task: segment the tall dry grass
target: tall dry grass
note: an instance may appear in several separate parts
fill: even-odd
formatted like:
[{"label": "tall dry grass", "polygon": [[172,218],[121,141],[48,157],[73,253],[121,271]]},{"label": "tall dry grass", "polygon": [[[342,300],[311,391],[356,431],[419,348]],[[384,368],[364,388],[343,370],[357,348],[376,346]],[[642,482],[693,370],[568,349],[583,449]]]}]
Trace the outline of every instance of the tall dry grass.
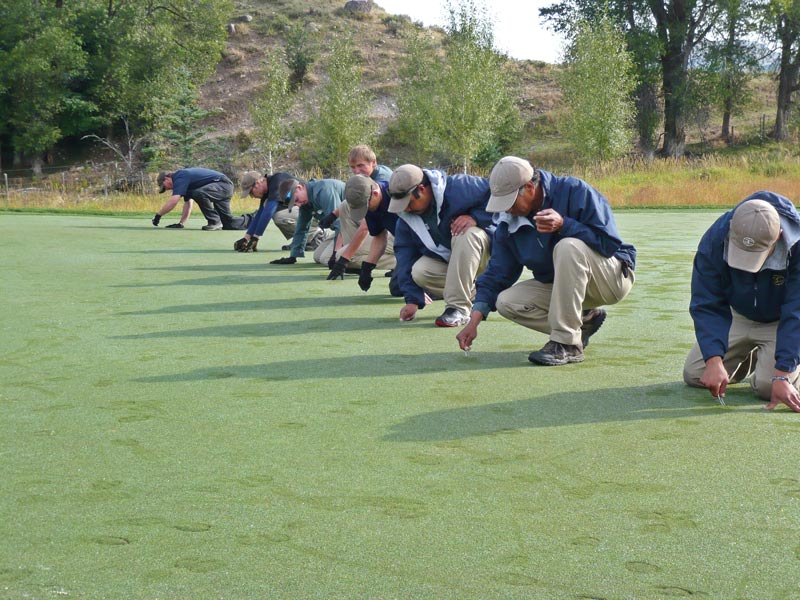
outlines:
[{"label": "tall dry grass", "polygon": [[[733,156],[716,155],[697,158],[646,161],[638,158],[572,168],[569,173],[585,180],[603,193],[615,208],[662,208],[731,206],[755,191],[767,189],[784,195],[800,204],[800,159],[790,149],[772,148]],[[62,211],[96,213],[154,213],[168,197],[157,193],[153,176],[152,187],[135,193],[106,191],[88,186],[73,187],[63,184],[63,180],[51,185],[41,181],[35,186],[0,188],[0,210]],[[255,210],[258,201],[251,198],[240,199],[236,193],[231,203],[233,212],[247,212]],[[317,171],[300,174],[306,179],[321,176]]]}]

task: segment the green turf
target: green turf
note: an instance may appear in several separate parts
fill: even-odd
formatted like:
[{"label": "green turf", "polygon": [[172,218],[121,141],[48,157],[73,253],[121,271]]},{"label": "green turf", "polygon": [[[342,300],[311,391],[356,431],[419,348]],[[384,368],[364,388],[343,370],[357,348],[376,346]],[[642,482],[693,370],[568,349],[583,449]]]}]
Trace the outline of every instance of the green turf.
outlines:
[{"label": "green turf", "polygon": [[457,349],[455,331],[433,327],[441,302],[422,311],[414,323],[399,323],[400,301],[388,296],[388,280],[380,277],[367,295],[358,290],[355,275],[333,283],[309,258],[296,266],[267,266],[282,242],[273,231],[259,247],[273,251],[242,255],[231,250],[238,233],[205,231],[153,229],[147,219],[0,214],[3,307],[0,394],[0,597],[5,598],[623,598],[775,599],[800,597],[800,474],[797,467],[800,416],[785,409],[766,414],[745,385],[728,388],[728,408],[717,407],[706,392],[684,388],[679,372],[694,336],[687,310],[691,259],[699,237],[716,212],[625,212],[617,216],[624,238],[639,247],[637,282],[630,297],[615,307],[588,349],[585,363],[556,368],[532,367],[525,358],[546,340],[495,315],[482,325],[470,359]]}]

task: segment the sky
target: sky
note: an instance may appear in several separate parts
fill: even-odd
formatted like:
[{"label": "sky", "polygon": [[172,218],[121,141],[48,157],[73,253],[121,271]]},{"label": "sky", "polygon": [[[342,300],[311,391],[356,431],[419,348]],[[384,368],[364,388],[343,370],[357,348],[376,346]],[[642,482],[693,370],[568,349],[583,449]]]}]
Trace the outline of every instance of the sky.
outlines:
[{"label": "sky", "polygon": [[[496,48],[507,53],[513,58],[545,61],[549,63],[560,62],[563,40],[539,23],[538,7],[551,5],[556,0],[481,0],[487,9],[488,16],[494,22],[494,39]],[[376,0],[376,4],[391,14],[404,14],[428,26],[445,24],[447,19],[446,0]]]}]

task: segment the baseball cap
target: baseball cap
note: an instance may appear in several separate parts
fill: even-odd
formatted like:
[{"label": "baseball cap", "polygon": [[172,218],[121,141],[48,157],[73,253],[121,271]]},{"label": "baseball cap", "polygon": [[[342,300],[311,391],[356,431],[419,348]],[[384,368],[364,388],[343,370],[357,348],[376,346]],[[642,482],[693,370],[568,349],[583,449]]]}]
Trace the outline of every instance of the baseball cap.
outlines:
[{"label": "baseball cap", "polygon": [[351,219],[356,222],[361,221],[367,214],[369,207],[369,201],[371,197],[374,183],[370,178],[360,174],[350,177],[346,183],[344,193],[344,198],[350,208]]},{"label": "baseball cap", "polygon": [[241,198],[244,198],[248,196],[257,182],[262,177],[261,174],[255,171],[246,171],[242,177],[241,181],[241,185],[242,189]]},{"label": "baseball cap", "polygon": [[514,203],[522,186],[533,178],[534,172],[532,165],[526,160],[512,156],[507,156],[500,159],[492,169],[489,179],[491,196],[486,208],[487,212],[503,212],[509,210]]},{"label": "baseball cap", "polygon": [[170,172],[164,171],[160,171],[157,177],[157,184],[159,187],[159,193],[162,193],[166,191],[166,189],[164,186],[164,182],[167,177],[173,174]]},{"label": "baseball cap", "polygon": [[780,218],[776,209],[769,203],[763,200],[754,199],[742,203],[735,209],[730,224],[728,239],[727,263],[730,267],[753,273],[758,272],[761,268],[769,255],[770,251],[780,235]]},{"label": "baseball cap", "polygon": [[423,181],[424,175],[421,168],[415,165],[410,164],[406,164],[397,168],[392,174],[389,183],[389,192],[391,199],[387,210],[392,213],[400,213],[404,211],[409,203],[412,191]]}]

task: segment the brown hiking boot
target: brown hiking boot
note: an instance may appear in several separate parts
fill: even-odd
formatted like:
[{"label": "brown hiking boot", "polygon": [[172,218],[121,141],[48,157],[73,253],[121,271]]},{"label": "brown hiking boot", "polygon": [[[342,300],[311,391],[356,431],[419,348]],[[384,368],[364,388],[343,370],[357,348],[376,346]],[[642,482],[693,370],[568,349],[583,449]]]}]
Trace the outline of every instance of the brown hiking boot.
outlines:
[{"label": "brown hiking boot", "polygon": [[550,340],[539,350],[531,353],[528,358],[529,361],[536,364],[548,366],[558,366],[570,363],[576,363],[581,362],[585,359],[581,346],[564,344]]}]

